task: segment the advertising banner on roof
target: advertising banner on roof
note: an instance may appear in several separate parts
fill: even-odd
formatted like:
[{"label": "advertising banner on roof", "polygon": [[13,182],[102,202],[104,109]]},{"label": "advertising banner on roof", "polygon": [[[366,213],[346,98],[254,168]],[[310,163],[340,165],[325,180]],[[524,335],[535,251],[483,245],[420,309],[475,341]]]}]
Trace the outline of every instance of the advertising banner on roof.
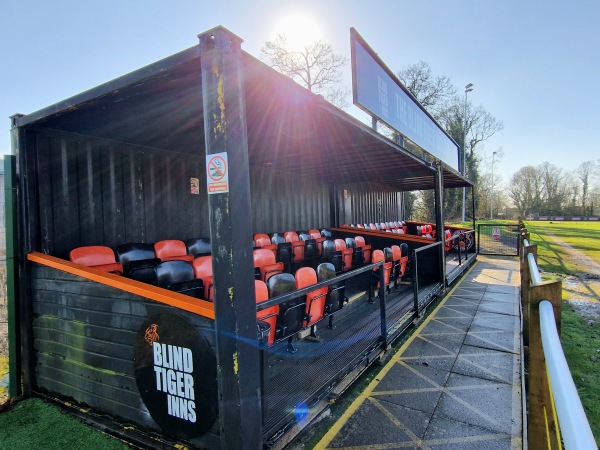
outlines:
[{"label": "advertising banner on roof", "polygon": [[354,104],[369,114],[373,115],[432,155],[458,171],[459,167],[459,149],[457,143],[450,137],[389,69],[356,31],[353,27],[351,33],[352,68],[353,86],[353,100]]}]

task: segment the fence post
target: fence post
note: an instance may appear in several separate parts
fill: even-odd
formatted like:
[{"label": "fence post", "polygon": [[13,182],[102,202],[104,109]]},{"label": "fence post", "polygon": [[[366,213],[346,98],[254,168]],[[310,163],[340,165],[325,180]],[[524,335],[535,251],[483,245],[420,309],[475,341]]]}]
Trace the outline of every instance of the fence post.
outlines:
[{"label": "fence post", "polygon": [[537,245],[532,245],[523,248],[521,263],[521,295],[523,315],[523,344],[525,347],[529,346],[529,342],[530,334],[529,336],[530,320],[530,291],[531,277],[527,255],[532,253],[537,262]]},{"label": "fence post", "polygon": [[530,287],[529,358],[529,374],[528,397],[527,405],[528,409],[527,431],[529,436],[528,445],[529,450],[556,449],[560,448],[557,439],[557,424],[554,419],[553,407],[546,368],[546,364],[541,340],[539,305],[542,300],[547,300],[552,303],[558,323],[560,323],[560,311],[562,295],[562,281],[546,281]]}]

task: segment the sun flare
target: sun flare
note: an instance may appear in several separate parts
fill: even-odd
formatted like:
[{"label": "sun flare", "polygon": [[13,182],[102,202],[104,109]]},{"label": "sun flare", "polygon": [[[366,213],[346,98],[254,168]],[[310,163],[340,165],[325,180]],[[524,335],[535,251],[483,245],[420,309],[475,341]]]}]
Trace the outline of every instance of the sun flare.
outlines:
[{"label": "sun flare", "polygon": [[315,41],[321,39],[321,33],[318,23],[311,17],[305,13],[296,12],[283,17],[278,23],[275,30],[276,34],[281,34],[286,36],[287,40],[287,47],[291,50],[300,50]]}]

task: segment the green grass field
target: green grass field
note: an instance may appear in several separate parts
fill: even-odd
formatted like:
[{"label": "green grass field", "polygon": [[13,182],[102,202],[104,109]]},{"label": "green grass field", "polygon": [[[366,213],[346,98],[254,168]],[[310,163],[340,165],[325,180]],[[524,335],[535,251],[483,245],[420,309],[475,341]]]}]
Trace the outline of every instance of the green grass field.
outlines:
[{"label": "green grass field", "polygon": [[552,240],[550,234],[585,254],[600,264],[600,222],[526,222],[526,226],[531,236],[531,244],[538,244],[538,265],[545,271],[563,274],[574,274],[578,271],[573,263],[567,256],[567,252]]}]

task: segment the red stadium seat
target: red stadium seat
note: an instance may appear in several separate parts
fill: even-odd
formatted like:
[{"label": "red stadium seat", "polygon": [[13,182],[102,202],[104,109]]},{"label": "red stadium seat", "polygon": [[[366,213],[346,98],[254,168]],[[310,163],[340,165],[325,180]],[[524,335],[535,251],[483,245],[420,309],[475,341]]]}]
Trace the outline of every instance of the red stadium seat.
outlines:
[{"label": "red stadium seat", "polygon": [[187,253],[187,248],[184,242],[180,240],[163,240],[155,243],[154,248],[156,256],[163,261],[179,260],[191,262],[194,260],[194,256]]},{"label": "red stadium seat", "polygon": [[[385,260],[384,251],[377,249],[372,251],[372,263],[384,262],[383,275],[383,282],[386,287],[389,285],[390,281],[392,266],[393,262],[386,262]],[[379,272],[379,268],[373,268],[373,274],[374,276],[373,281],[377,283],[372,283],[372,285],[369,294],[369,302],[372,298],[372,288],[374,287],[378,289],[380,288],[381,275]]]},{"label": "red stadium seat", "polygon": [[264,249],[256,249],[253,251],[254,267],[259,270],[261,280],[266,283],[271,276],[279,273],[283,273],[284,269],[284,264],[280,262],[276,262],[275,254],[271,250],[262,248]]},{"label": "red stadium seat", "polygon": [[342,239],[335,239],[334,242],[336,250],[337,251],[341,252],[342,258],[342,271],[347,271],[352,269],[353,249],[347,249],[346,242]]},{"label": "red stadium seat", "polygon": [[[264,322],[268,323],[270,327],[267,344],[270,346],[274,343],[276,327],[277,317],[279,313],[279,305],[276,305],[257,312],[257,319]],[[260,280],[255,280],[255,290],[256,302],[257,304],[261,303],[269,298],[267,284]]]},{"label": "red stadium seat", "polygon": [[213,285],[214,281],[213,279],[212,256],[201,256],[203,257],[196,258],[193,262],[193,269],[195,278],[203,280],[203,298],[210,301],[214,301],[214,296]]},{"label": "red stadium seat", "polygon": [[307,231],[311,238],[315,240],[317,247],[317,255],[320,259],[323,255],[323,241],[327,240],[328,238],[324,236],[322,236],[320,231],[316,229],[311,229]]},{"label": "red stadium seat", "polygon": [[305,256],[304,257],[305,249],[305,243],[299,239],[298,234],[294,231],[285,231],[284,234],[285,241],[291,243],[292,247],[292,255],[293,253],[292,262],[297,265],[298,265],[304,262]]},{"label": "red stadium seat", "polygon": [[[306,303],[304,327],[311,326],[322,318],[324,314],[325,303],[328,289],[329,288],[325,287],[310,292],[306,296]],[[317,275],[315,270],[310,267],[302,267],[297,270],[295,274],[296,288],[299,289],[313,285],[317,283]]]},{"label": "red stadium seat", "polygon": [[365,243],[365,240],[363,236],[355,236],[355,240],[357,247],[358,247],[362,248],[363,258],[363,264],[367,264],[371,263],[371,256],[372,246]]},{"label": "red stadium seat", "polygon": [[399,281],[405,276],[405,274],[408,262],[408,245],[404,243],[399,246],[397,245],[392,245],[391,247],[393,258],[392,276],[394,280],[394,285],[397,286]]},{"label": "red stadium seat", "polygon": [[268,249],[273,251],[274,255],[278,254],[277,253],[277,245],[272,243],[270,237],[266,234],[259,233],[254,235],[254,246],[258,248]]},{"label": "red stadium seat", "polygon": [[71,262],[106,272],[119,274],[123,274],[123,269],[122,264],[117,262],[116,259],[115,254],[111,248],[106,246],[86,246],[76,248],[70,251],[69,257]]}]

